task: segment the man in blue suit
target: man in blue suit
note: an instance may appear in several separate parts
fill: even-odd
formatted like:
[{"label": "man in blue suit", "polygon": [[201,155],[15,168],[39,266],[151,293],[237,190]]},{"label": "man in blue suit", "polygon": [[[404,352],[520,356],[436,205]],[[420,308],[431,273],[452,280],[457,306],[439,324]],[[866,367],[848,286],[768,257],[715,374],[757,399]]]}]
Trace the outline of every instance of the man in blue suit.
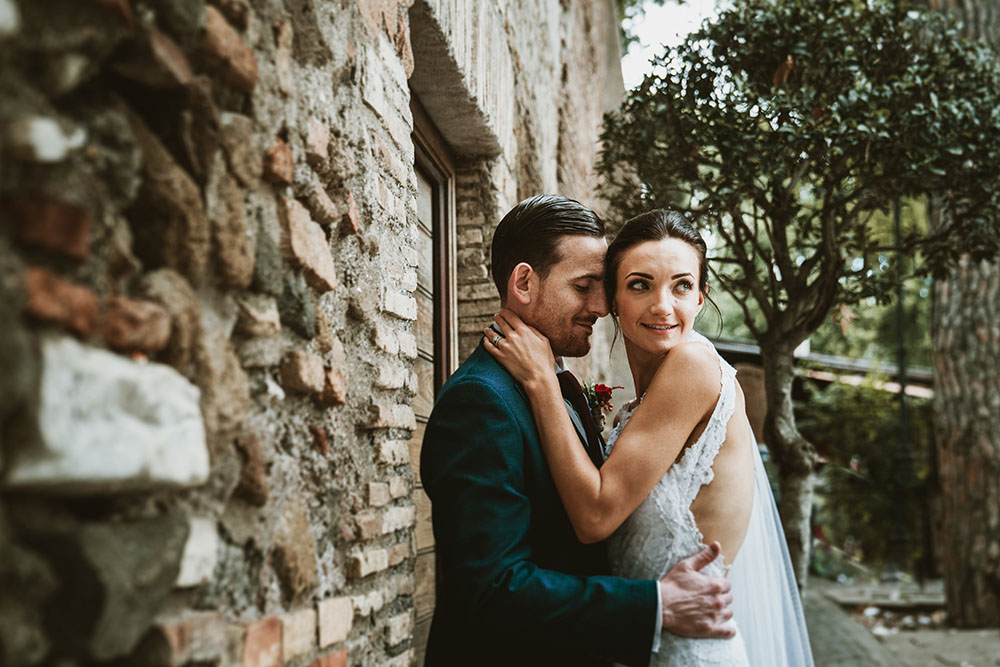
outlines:
[{"label": "man in blue suit", "polygon": [[[578,541],[552,481],[526,395],[508,373],[482,346],[502,342],[498,335],[483,341],[442,388],[426,429],[421,456],[421,479],[430,497],[438,563],[437,601],[426,654],[426,665],[541,665],[647,665],[659,641],[660,628],[688,636],[725,637],[732,633],[721,625],[731,617],[729,583],[698,572],[719,553],[711,547],[679,564],[660,581],[638,581],[609,576],[604,544],[585,545]],[[607,247],[603,223],[591,210],[563,196],[543,195],[523,200],[502,219],[494,234],[491,253],[493,277],[504,305],[547,336],[557,358],[585,356],[595,321],[608,313],[603,286],[604,259]],[[580,398],[564,393],[569,414],[593,460],[599,465],[601,440],[588,409],[574,409]]]}]

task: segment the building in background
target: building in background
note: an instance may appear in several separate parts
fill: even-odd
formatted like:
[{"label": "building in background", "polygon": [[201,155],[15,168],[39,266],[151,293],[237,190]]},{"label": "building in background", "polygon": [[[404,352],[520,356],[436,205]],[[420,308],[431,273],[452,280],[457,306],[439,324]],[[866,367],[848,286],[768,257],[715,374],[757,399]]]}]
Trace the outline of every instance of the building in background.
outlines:
[{"label": "building in background", "polygon": [[[560,192],[598,208],[594,170],[601,116],[622,98],[614,0],[0,0],[0,443],[0,663],[14,667],[40,664],[419,665],[434,603],[434,551],[428,507],[415,464],[435,390],[478,342],[480,331],[498,307],[487,264],[492,228],[520,198],[543,192]],[[580,373],[607,378],[609,331],[604,328]]]}]

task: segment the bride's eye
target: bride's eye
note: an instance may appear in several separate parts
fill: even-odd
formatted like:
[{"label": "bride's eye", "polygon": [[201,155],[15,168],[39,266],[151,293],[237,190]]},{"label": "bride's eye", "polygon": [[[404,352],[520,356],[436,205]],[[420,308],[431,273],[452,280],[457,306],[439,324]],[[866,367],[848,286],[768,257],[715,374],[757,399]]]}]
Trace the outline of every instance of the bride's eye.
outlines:
[{"label": "bride's eye", "polygon": [[687,280],[681,280],[675,287],[679,292],[685,293],[690,292],[693,288],[693,283]]},{"label": "bride's eye", "polygon": [[648,283],[642,279],[635,279],[626,284],[629,289],[643,291],[649,289]]}]

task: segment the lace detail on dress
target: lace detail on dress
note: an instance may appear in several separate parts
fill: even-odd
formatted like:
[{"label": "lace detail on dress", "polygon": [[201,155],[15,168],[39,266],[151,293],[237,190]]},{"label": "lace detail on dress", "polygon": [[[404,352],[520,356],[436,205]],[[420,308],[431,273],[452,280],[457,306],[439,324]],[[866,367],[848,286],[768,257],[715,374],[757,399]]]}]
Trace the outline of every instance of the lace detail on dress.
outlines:
[{"label": "lace detail on dress", "polygon": [[[696,523],[690,507],[701,487],[714,479],[712,465],[726,437],[728,423],[735,410],[735,369],[718,356],[721,370],[721,389],[719,399],[702,434],[690,445],[657,483],[643,502],[609,539],[609,559],[614,574],[634,579],[659,579],[680,561],[704,548],[702,533]],[[729,640],[689,639],[663,631],[659,652],[653,656],[651,665],[677,667],[718,666],[737,667],[748,664],[741,636]],[[641,398],[619,410],[618,422],[608,438],[607,453],[611,452],[618,437],[641,402]],[[717,560],[705,568],[705,572],[714,576],[726,576],[722,563]],[[688,340],[701,342],[715,349],[711,342],[700,334],[692,332]]]}]

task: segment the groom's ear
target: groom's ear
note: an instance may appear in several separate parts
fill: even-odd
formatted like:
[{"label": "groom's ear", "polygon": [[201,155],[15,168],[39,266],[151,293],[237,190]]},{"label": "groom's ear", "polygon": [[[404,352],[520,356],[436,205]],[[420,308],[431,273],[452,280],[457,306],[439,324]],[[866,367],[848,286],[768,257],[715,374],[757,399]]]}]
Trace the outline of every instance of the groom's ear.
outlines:
[{"label": "groom's ear", "polygon": [[529,305],[535,297],[539,280],[539,276],[528,263],[523,262],[516,265],[512,271],[508,280],[507,298],[515,303],[519,303],[523,305]]}]

